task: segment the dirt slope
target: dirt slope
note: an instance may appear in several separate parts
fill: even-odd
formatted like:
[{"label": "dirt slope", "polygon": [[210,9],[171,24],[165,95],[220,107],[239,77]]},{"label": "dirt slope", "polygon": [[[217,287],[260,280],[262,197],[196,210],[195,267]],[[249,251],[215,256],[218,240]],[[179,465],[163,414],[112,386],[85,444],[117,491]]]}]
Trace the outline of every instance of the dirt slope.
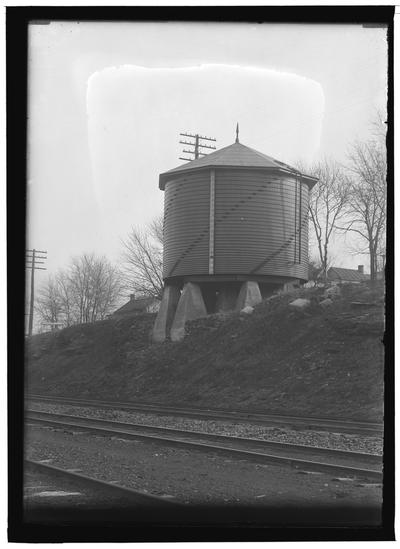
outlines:
[{"label": "dirt slope", "polygon": [[[34,336],[27,345],[26,390],[45,394],[142,401],[248,409],[317,415],[329,415],[376,420],[382,418],[383,380],[383,288],[371,289],[366,285],[343,287],[342,296],[326,309],[320,305],[323,289],[300,290],[275,296],[259,305],[251,315],[233,313],[212,316],[190,323],[187,337],[180,343],[150,344],[149,336],[155,315],[146,315],[71,327],[58,333]],[[292,311],[288,304],[301,295],[312,300],[311,307],[305,312]]]}]

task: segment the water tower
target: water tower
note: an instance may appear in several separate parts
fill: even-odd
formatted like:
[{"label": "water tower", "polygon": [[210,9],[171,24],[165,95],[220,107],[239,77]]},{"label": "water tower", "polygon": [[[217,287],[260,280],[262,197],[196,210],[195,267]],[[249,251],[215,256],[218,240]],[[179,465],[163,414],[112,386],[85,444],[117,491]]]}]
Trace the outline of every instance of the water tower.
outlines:
[{"label": "water tower", "polygon": [[308,280],[308,216],[309,194],[317,179],[240,143],[237,130],[236,143],[161,174],[159,178],[159,188],[165,192],[164,209],[164,259],[163,264],[164,294],[153,332],[153,341],[163,341],[169,333],[173,342],[183,338],[187,321],[215,312],[240,309],[249,304],[254,305],[277,289]]}]

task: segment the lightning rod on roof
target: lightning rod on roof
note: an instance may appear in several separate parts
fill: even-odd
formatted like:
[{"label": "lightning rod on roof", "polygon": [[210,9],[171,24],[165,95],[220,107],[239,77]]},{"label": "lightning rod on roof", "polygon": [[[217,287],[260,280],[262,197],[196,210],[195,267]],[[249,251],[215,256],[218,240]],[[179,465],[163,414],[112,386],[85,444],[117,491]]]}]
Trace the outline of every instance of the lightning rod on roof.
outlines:
[{"label": "lightning rod on roof", "polygon": [[239,143],[239,125],[237,122],[236,131],[236,143]]}]

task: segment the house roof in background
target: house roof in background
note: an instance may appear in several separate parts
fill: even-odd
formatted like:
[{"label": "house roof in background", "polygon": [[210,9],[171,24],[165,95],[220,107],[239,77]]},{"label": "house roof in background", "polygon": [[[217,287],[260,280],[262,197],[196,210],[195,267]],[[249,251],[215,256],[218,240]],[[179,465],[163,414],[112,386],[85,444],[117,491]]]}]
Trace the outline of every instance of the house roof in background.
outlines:
[{"label": "house roof in background", "polygon": [[150,305],[156,301],[156,299],[151,297],[144,297],[142,298],[132,299],[118,309],[112,314],[117,314],[124,313],[122,314],[133,312],[138,312],[143,311]]},{"label": "house roof in background", "polygon": [[159,177],[159,185],[160,189],[164,189],[168,180],[175,175],[202,168],[210,167],[236,167],[259,168],[267,168],[289,172],[296,174],[300,177],[304,178],[311,187],[317,182],[317,178],[302,174],[299,170],[238,142],[233,143],[233,144],[216,151],[203,157],[194,160],[163,173]]},{"label": "house roof in background", "polygon": [[368,280],[370,279],[370,275],[362,273],[357,270],[353,269],[335,267],[331,267],[328,271],[328,278],[335,277],[341,280],[352,282],[358,282]]}]

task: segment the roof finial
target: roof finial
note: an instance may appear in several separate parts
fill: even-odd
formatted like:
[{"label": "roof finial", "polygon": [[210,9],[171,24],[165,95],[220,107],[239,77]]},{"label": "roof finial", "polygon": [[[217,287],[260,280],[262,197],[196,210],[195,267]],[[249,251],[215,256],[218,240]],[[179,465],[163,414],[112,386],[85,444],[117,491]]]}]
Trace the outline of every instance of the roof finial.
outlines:
[{"label": "roof finial", "polygon": [[236,143],[239,143],[239,125],[237,122],[236,131]]}]

